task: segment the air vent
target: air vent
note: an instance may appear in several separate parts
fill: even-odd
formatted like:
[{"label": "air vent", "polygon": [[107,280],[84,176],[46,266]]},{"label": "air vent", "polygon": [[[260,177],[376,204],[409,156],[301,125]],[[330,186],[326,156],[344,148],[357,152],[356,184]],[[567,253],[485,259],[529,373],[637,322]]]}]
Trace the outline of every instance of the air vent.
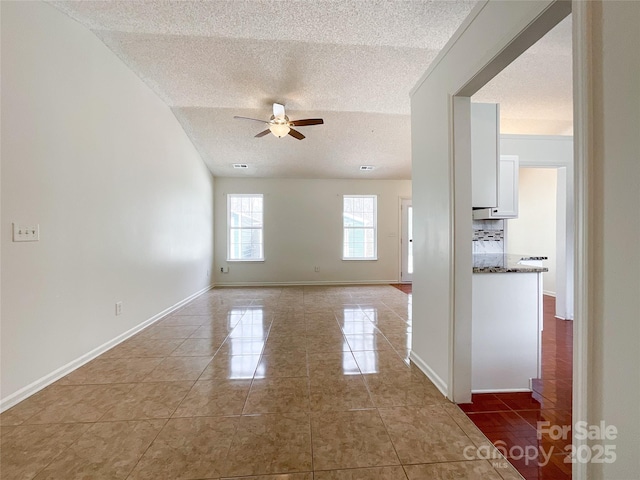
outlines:
[{"label": "air vent", "polygon": [[233,168],[236,169],[247,169],[249,165],[245,164],[235,163],[237,164],[233,164]]},{"label": "air vent", "polygon": [[360,170],[363,171],[369,171],[374,170],[374,166],[368,165],[362,165],[361,167],[360,165]]}]

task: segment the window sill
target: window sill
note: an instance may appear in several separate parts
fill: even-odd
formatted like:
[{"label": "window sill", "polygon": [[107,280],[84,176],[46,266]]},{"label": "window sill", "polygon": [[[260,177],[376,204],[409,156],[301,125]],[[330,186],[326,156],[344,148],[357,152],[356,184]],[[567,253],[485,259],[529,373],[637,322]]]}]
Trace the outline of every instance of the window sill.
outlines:
[{"label": "window sill", "polygon": [[345,261],[377,261],[378,259],[377,257],[373,258],[344,258],[343,256],[342,260]]},{"label": "window sill", "polygon": [[265,261],[265,259],[231,259],[227,258],[227,262],[234,262],[248,263],[264,263]]}]

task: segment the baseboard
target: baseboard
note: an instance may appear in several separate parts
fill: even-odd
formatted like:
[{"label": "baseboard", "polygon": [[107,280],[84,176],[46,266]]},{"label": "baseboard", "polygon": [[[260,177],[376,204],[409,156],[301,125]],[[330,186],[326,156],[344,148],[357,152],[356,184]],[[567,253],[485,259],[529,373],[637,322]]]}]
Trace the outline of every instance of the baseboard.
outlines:
[{"label": "baseboard", "polygon": [[111,340],[99,346],[87,353],[46,375],[6,397],[0,400],[0,412],[5,411],[63,377],[102,354],[121,343],[145,328],[158,321],[180,308],[194,299],[212,289],[213,285],[209,285],[203,289],[193,294],[141,323]]},{"label": "baseboard", "polygon": [[444,396],[448,398],[448,391],[447,384],[428,366],[424,360],[419,357],[414,351],[411,351],[410,356],[411,361],[425,374]]},{"label": "baseboard", "polygon": [[476,394],[499,393],[522,393],[524,392],[529,393],[533,390],[525,388],[520,389],[516,388],[517,389],[472,389],[472,394]]},{"label": "baseboard", "polygon": [[400,283],[396,278],[392,280],[371,280],[349,281],[305,281],[283,282],[216,282],[215,286],[216,288],[223,287],[275,287],[298,286],[341,286],[364,285],[386,285]]}]

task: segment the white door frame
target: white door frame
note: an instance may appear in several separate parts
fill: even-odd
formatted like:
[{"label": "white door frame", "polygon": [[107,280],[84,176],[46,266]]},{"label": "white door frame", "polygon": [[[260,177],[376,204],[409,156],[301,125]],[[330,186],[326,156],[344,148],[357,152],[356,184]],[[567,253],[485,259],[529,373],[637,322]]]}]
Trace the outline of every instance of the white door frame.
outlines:
[{"label": "white door frame", "polygon": [[412,199],[409,197],[401,197],[400,200],[400,283],[412,283],[412,273],[407,272],[407,264],[409,248],[412,241],[412,239],[407,230],[409,225],[408,209],[412,207]]},{"label": "white door frame", "polygon": [[[573,47],[574,144],[574,243],[574,313],[578,321],[574,323],[573,360],[573,386],[572,421],[589,421],[592,402],[590,395],[589,374],[593,360],[594,350],[591,343],[594,327],[594,319],[590,314],[592,310],[593,283],[590,273],[593,264],[589,261],[592,251],[589,239],[593,215],[595,210],[590,190],[593,180],[595,167],[593,163],[594,149],[592,142],[593,103],[591,78],[594,68],[591,59],[593,45],[589,40],[597,27],[593,25],[592,18],[593,10],[601,7],[587,2],[572,0]],[[573,464],[572,475],[575,480],[586,479],[589,471],[587,463],[577,462]],[[577,451],[589,442],[585,439],[578,439],[573,437],[573,446]]]},{"label": "white door frame", "polygon": [[452,286],[453,296],[453,320],[450,326],[451,343],[449,363],[451,367],[449,373],[450,398],[457,403],[465,403],[471,400],[471,271],[472,262],[470,245],[472,233],[470,214],[472,206],[470,192],[471,188],[470,107],[470,98],[514,60],[553,28],[570,13],[571,4],[562,0],[556,0],[549,4],[544,11],[531,21],[525,29],[519,32],[514,32],[514,36],[499,54],[473,74],[461,88],[450,97],[451,103],[453,140],[452,191],[453,209],[452,213],[453,231],[453,256],[452,260],[453,278]]}]

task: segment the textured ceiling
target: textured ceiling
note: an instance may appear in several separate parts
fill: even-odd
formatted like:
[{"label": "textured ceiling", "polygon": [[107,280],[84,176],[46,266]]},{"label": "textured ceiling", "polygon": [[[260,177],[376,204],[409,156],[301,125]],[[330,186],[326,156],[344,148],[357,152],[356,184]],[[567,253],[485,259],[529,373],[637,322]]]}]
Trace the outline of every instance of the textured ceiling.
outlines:
[{"label": "textured ceiling", "polygon": [[473,102],[493,102],[501,104],[501,132],[511,134],[568,135],[573,135],[572,65],[571,17],[570,15],[547,34],[472,97]]},{"label": "textured ceiling", "polygon": [[[376,178],[407,179],[411,177],[409,91],[474,6],[475,1],[380,0],[296,1],[150,1],[55,1],[49,2],[94,32],[171,107],[215,176],[324,178]],[[535,45],[518,64],[513,74],[506,71],[478,94],[477,100],[501,100],[504,126],[512,133],[565,133],[571,119],[565,115],[566,86],[570,86],[570,43],[568,67],[563,63],[566,59],[566,34],[561,32],[537,50]],[[258,139],[252,137],[264,128],[260,123],[233,119],[234,114],[268,120],[273,102],[284,103],[291,119],[323,117],[325,125],[299,128],[307,138],[301,142],[291,137],[279,139],[271,135]],[[531,80],[539,74],[554,75],[555,82],[546,78],[537,85]],[[233,170],[231,163],[248,163],[248,170]],[[374,171],[360,172],[358,167],[364,164],[376,166]],[[533,124],[545,131],[525,131]],[[553,86],[555,97],[547,95]]]}]

